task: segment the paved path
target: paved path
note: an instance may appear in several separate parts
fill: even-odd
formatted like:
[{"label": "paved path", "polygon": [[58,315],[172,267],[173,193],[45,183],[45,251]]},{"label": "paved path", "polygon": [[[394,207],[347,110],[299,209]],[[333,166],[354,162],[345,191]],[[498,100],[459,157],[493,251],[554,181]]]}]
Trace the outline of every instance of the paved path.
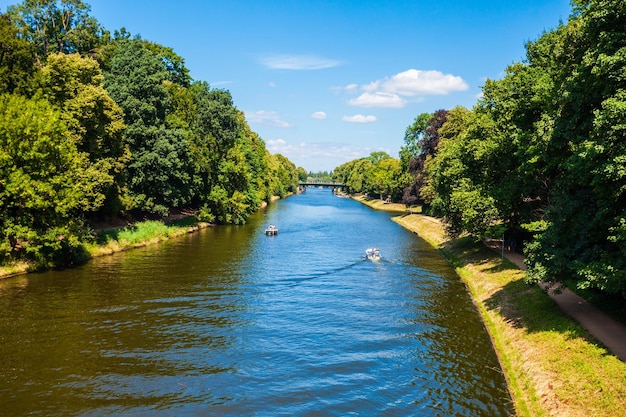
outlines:
[{"label": "paved path", "polygon": [[[612,353],[622,361],[626,362],[626,327],[610,317],[567,288],[563,288],[559,294],[554,292],[554,285],[546,283],[540,283],[540,285],[557,304],[562,310],[575,319],[591,334],[609,349]],[[524,262],[524,256],[518,253],[504,250],[504,256],[523,270],[527,270]],[[497,249],[490,245],[493,249],[501,252],[501,247],[499,242]]]}]

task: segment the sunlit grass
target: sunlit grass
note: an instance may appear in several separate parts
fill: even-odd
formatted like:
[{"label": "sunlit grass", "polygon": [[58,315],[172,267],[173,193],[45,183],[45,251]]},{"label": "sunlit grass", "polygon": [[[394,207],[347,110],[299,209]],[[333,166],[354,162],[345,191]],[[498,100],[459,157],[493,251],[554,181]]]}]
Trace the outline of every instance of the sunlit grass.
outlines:
[{"label": "sunlit grass", "polygon": [[0,266],[0,277],[6,277],[26,272],[34,266],[29,263],[20,261],[21,262],[13,262],[9,264]]},{"label": "sunlit grass", "polygon": [[[385,211],[395,212],[402,213],[407,212],[407,208],[405,204],[397,203],[385,203],[384,201],[377,199],[372,199],[362,195],[357,196],[353,196],[352,198],[375,209]],[[421,209],[417,207],[414,207],[411,209],[415,212],[421,211]]]},{"label": "sunlit grass", "polygon": [[147,221],[139,222],[133,225],[117,229],[107,229],[98,233],[95,241],[85,245],[88,252],[93,257],[117,252],[131,248],[145,245],[161,241],[184,234],[202,227],[206,227],[206,224],[197,222],[192,218],[188,218],[170,224],[166,224],[160,221]]}]

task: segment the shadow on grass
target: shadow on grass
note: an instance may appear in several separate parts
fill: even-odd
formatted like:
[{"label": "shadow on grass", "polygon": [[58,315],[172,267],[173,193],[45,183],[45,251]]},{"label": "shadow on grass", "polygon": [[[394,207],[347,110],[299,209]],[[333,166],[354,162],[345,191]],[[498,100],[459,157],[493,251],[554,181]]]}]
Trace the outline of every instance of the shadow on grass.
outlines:
[{"label": "shadow on grass", "polygon": [[539,286],[527,284],[524,280],[524,276],[516,265],[507,259],[500,256],[491,249],[468,238],[461,238],[457,240],[448,240],[442,245],[447,256],[453,257],[452,262],[456,267],[464,267],[470,265],[477,269],[477,274],[485,274],[487,280],[491,279],[495,282],[501,279],[511,280],[511,274],[518,274],[520,277],[505,284],[483,302],[488,310],[498,313],[507,322],[516,328],[523,329],[528,333],[543,332],[557,332],[565,334],[568,339],[577,338],[582,338],[592,343],[597,343],[582,327],[578,322],[567,315],[558,306]]},{"label": "shadow on grass", "polygon": [[511,271],[519,271],[519,268],[512,262],[506,258],[499,256],[491,249],[478,242],[467,237],[463,237],[455,240],[448,240],[442,243],[443,251],[449,256],[454,258],[453,263],[457,266],[464,267],[470,264],[478,266],[483,273],[505,273]]}]

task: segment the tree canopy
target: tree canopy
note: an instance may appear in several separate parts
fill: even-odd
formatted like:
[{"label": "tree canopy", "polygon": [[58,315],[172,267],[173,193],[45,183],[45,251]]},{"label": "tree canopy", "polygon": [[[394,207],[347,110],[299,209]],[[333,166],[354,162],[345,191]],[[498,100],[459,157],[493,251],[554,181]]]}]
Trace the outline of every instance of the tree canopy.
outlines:
[{"label": "tree canopy", "polygon": [[228,91],[211,88],[207,82],[191,79],[183,59],[171,48],[131,35],[123,28],[110,35],[90,13],[90,7],[81,0],[26,0],[0,15],[0,163],[0,201],[1,207],[0,257],[5,263],[18,258],[43,264],[61,264],[71,262],[80,256],[81,245],[90,238],[89,222],[116,216],[135,218],[162,217],[175,210],[194,212],[204,221],[241,224],[264,202],[296,191],[299,171],[285,156],[269,154],[264,142],[250,127]]}]

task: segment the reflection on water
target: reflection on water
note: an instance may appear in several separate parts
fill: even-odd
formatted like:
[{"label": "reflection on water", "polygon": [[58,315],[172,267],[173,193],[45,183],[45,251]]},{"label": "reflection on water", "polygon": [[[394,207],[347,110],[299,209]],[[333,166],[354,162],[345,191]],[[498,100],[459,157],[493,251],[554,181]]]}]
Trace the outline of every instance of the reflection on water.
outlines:
[{"label": "reflection on water", "polygon": [[[77,269],[29,275],[0,282],[0,415],[14,416],[187,415],[334,415],[505,416],[512,412],[505,382],[484,328],[465,288],[448,264],[426,244],[391,221],[388,214],[373,211],[352,200],[336,198],[327,190],[310,189],[307,193],[281,201],[253,217],[246,226],[220,226],[160,244],[94,260]],[[364,259],[364,249],[373,246],[380,248],[383,259],[375,263]],[[279,226],[279,236],[267,236],[262,232],[269,223]]]}]

